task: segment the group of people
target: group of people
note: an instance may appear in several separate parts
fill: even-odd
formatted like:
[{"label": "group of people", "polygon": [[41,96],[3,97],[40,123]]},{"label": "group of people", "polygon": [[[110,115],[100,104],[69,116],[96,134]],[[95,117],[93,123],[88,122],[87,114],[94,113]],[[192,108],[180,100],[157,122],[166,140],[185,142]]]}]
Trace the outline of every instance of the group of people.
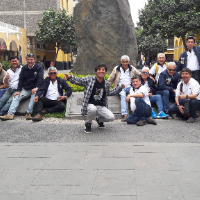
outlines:
[{"label": "group of people", "polygon": [[[73,84],[84,86],[84,96],[81,111],[82,115],[87,115],[85,123],[85,127],[84,131],[91,134],[91,128],[92,120],[96,119],[99,128],[105,128],[104,122],[114,121],[115,115],[108,109],[107,101],[107,97],[113,95],[119,95],[121,100],[121,111],[122,117],[121,121],[130,124],[134,124],[141,126],[148,124],[157,125],[156,119],[174,119],[173,114],[176,113],[176,117],[187,119],[186,123],[194,123],[197,117],[196,113],[200,108],[200,47],[195,47],[195,39],[189,36],[186,43],[188,50],[181,55],[178,63],[172,62],[166,63],[165,54],[160,52],[157,56],[157,63],[154,64],[150,70],[148,67],[143,67],[141,73],[136,68],[131,65],[129,56],[125,55],[121,57],[121,64],[113,69],[107,81],[104,78],[107,72],[107,68],[105,64],[101,64],[94,68],[96,76],[87,76],[82,79],[66,73],[64,79],[57,77],[57,70],[53,66],[48,69],[48,77],[44,79],[43,68],[35,62],[34,54],[27,54],[26,60],[28,64],[23,67],[19,65],[19,61],[17,57],[11,57],[10,62],[12,67],[4,75],[2,89],[5,93],[0,99],[0,120],[6,120],[14,119],[14,115],[21,100],[30,97],[30,102],[26,114],[26,120],[41,121],[43,114],[64,111],[66,100],[72,93],[71,87],[66,83],[66,79]],[[190,100],[190,115],[184,116],[184,104],[186,100]],[[36,116],[32,118],[33,107],[36,102]],[[150,104],[156,104],[158,112],[156,113]],[[130,107],[131,111],[127,108],[127,102],[130,102]],[[169,107],[170,99],[175,103]],[[62,93],[65,89],[65,94]]]}]

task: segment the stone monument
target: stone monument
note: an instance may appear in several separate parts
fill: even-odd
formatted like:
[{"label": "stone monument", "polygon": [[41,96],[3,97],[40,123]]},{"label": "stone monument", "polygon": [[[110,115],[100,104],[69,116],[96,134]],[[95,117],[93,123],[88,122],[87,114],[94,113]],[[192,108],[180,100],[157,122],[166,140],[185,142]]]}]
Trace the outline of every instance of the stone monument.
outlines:
[{"label": "stone monument", "polygon": [[130,6],[128,0],[82,0],[76,5],[74,13],[75,28],[75,34],[77,43],[77,47],[78,51],[76,61],[74,65],[74,71],[79,74],[94,74],[94,67],[101,63],[105,63],[108,68],[108,73],[110,73],[115,66],[120,64],[120,57],[123,55],[128,55],[131,59],[131,64],[136,66],[137,53],[138,51],[137,47],[137,43],[135,35],[135,30],[131,15]]}]

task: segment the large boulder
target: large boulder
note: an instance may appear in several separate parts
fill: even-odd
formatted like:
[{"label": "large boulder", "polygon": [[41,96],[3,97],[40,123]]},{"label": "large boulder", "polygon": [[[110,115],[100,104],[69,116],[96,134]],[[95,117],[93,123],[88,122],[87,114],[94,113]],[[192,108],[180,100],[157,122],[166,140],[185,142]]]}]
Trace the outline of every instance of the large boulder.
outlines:
[{"label": "large boulder", "polygon": [[74,65],[74,71],[79,74],[94,74],[94,67],[101,63],[105,63],[108,68],[108,73],[110,73],[115,66],[120,64],[120,59],[122,55],[128,55],[131,59],[131,64],[136,66],[137,53],[138,51],[137,47],[137,43],[135,35],[135,30],[131,15],[130,6],[128,0],[81,0],[75,7],[74,15],[75,27],[76,27],[75,32],[78,50],[76,61]]}]

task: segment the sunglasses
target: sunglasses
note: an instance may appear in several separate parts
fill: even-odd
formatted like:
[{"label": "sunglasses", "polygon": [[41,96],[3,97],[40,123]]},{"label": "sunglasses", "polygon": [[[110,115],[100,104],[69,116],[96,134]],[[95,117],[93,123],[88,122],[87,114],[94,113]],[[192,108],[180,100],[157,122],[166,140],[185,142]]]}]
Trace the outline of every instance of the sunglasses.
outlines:
[{"label": "sunglasses", "polygon": [[48,74],[52,75],[56,75],[58,73],[56,72],[51,72]]},{"label": "sunglasses", "polygon": [[140,72],[143,74],[149,74],[149,72]]},{"label": "sunglasses", "polygon": [[34,57],[34,54],[33,53],[29,53],[28,52],[27,57]]},{"label": "sunglasses", "polygon": [[167,69],[170,71],[175,71],[175,69]]}]

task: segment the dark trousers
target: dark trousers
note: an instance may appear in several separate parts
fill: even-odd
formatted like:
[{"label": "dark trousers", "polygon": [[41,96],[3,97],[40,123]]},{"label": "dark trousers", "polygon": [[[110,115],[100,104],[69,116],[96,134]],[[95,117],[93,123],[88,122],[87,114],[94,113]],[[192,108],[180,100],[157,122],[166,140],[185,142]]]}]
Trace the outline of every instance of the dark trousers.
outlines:
[{"label": "dark trousers", "polygon": [[200,70],[195,70],[197,71],[192,71],[192,78],[193,78],[197,81],[198,81],[200,85]]},{"label": "dark trousers", "polygon": [[[190,116],[194,118],[197,118],[196,113],[197,110],[200,110],[200,100],[192,99],[191,98],[189,102],[190,104]],[[176,112],[178,117],[181,116],[183,116],[180,112],[178,108],[176,103],[174,103],[170,108],[170,110],[169,111],[173,113]],[[179,104],[183,106],[184,105],[185,99],[182,99],[184,100],[179,99]]]},{"label": "dark trousers", "polygon": [[41,112],[43,109],[44,107],[45,109],[48,113],[61,112],[65,110],[65,103],[63,101],[51,100],[45,97],[43,97],[39,99],[37,103],[36,109],[36,113],[41,115],[42,114]]},{"label": "dark trousers", "polygon": [[140,120],[146,120],[148,123],[148,117],[150,117],[152,112],[152,108],[141,98],[135,98],[135,102],[136,108],[135,112],[127,117],[126,120],[128,124],[135,124]]}]

